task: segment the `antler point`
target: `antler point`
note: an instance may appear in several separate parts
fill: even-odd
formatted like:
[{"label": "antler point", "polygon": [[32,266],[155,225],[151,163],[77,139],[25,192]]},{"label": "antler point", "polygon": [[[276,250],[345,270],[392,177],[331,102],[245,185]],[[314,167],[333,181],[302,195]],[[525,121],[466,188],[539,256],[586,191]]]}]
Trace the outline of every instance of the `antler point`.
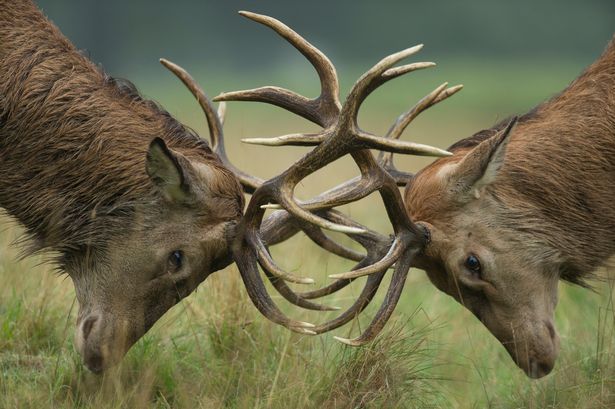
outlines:
[{"label": "antler point", "polygon": [[305,328],[314,328],[317,326],[308,322],[298,321],[300,327]]},{"label": "antler point", "polygon": [[351,339],[349,339],[337,336],[334,336],[333,338],[338,341],[349,346],[356,346],[359,344],[357,344]]},{"label": "antler point", "polygon": [[261,209],[265,209],[279,210],[284,208],[281,206],[282,205],[269,203],[270,204],[265,204],[260,206]]}]

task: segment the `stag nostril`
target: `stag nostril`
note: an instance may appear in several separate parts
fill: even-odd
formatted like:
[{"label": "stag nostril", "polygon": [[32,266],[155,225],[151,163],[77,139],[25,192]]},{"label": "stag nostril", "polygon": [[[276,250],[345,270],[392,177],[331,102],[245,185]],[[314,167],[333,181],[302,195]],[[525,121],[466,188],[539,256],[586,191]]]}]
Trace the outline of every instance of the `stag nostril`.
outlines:
[{"label": "stag nostril", "polygon": [[94,316],[95,317],[88,317],[84,322],[82,328],[83,336],[83,340],[86,341],[92,330],[98,318]]},{"label": "stag nostril", "polygon": [[538,366],[539,369],[542,375],[543,376],[544,376],[550,373],[552,370],[554,366],[552,362],[540,362]]},{"label": "stag nostril", "polygon": [[94,352],[89,355],[85,360],[85,364],[90,371],[96,374],[101,374],[104,368],[104,361],[102,355],[98,353]]},{"label": "stag nostril", "polygon": [[537,379],[545,376],[549,374],[552,370],[554,366],[554,361],[540,361],[532,359],[529,363],[529,369],[527,374],[532,378]]}]

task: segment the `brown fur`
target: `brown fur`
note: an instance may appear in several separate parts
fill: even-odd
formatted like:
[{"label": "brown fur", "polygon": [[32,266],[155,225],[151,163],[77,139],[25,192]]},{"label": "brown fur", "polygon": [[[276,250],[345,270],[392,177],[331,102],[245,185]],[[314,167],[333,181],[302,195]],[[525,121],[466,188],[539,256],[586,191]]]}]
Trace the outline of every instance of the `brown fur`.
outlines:
[{"label": "brown fur", "polygon": [[[24,225],[33,250],[48,249],[59,251],[61,267],[73,278],[81,307],[79,327],[87,334],[76,337],[93,345],[80,346],[85,356],[92,355],[90,367],[97,371],[107,365],[103,353],[118,336],[118,321],[125,328],[128,346],[138,339],[167,309],[189,293],[212,271],[228,263],[226,234],[242,214],[243,195],[236,178],[221,163],[205,142],[154,103],[141,98],[130,83],[110,78],[81,54],[29,0],[0,0],[0,206]],[[146,174],[146,154],[151,151],[150,141],[160,137],[168,147],[168,152],[190,181],[181,188],[191,193],[190,200],[173,201],[164,195],[165,183],[159,176]],[[175,249],[184,250],[192,274],[180,290],[172,279],[162,282],[157,290],[150,288],[150,281],[168,269],[167,255]],[[93,316],[84,328],[83,321]]]},{"label": "brown fur", "polygon": [[[506,326],[517,327],[516,342],[524,341],[523,354],[511,346],[507,347],[517,362],[532,376],[541,376],[549,371],[557,351],[557,340],[552,327],[552,310],[555,306],[557,288],[550,277],[560,278],[580,284],[615,254],[615,72],[615,38],[600,58],[564,91],[520,118],[516,126],[503,144],[499,155],[495,142],[508,121],[451,145],[453,156],[438,160],[420,172],[406,190],[405,198],[408,211],[414,220],[423,222],[433,230],[436,238],[427,248],[420,263],[435,284],[471,309],[504,344],[510,344],[514,335]],[[465,284],[471,277],[463,266],[464,257],[477,251],[492,261],[492,271],[485,271],[498,291],[474,291],[473,283]],[[465,185],[470,195],[458,192],[461,168],[474,170],[481,178]],[[488,153],[499,157],[486,170],[475,164]],[[545,328],[527,323],[529,319],[546,324]],[[548,301],[536,304],[536,300],[544,296]]]},{"label": "brown fur", "polygon": [[155,194],[144,170],[145,153],[154,135],[163,138],[171,148],[195,160],[210,164],[221,174],[216,193],[229,197],[229,212],[236,212],[242,200],[233,175],[223,167],[204,141],[150,101],[143,100],[129,83],[110,78],[77,51],[74,47],[29,1],[3,1],[0,8],[0,159],[0,205],[23,223],[41,246],[62,249],[76,248],[93,241],[105,241],[101,233],[121,222],[117,216],[126,215],[136,203],[155,201]]}]

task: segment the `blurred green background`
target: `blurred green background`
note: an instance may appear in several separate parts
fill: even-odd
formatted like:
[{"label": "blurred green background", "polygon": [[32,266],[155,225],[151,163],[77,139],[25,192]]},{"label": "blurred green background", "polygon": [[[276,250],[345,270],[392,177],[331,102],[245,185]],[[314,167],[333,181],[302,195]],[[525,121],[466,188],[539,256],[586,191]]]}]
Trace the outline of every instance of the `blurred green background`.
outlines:
[{"label": "blurred green background", "polygon": [[[362,349],[343,348],[328,335],[303,338],[265,320],[250,304],[234,267],[213,275],[192,295],[175,307],[131,350],[121,367],[100,378],[84,370],[71,342],[75,316],[74,294],[70,280],[59,278],[41,256],[18,261],[18,249],[11,245],[22,230],[3,217],[0,238],[0,386],[0,407],[238,407],[320,407],[600,408],[615,407],[615,318],[612,301],[613,281],[596,282],[597,293],[562,284],[556,319],[562,340],[562,353],[553,374],[539,381],[530,381],[516,367],[502,347],[470,313],[433,287],[422,273],[413,270],[392,320],[378,341]],[[303,57],[271,31],[235,14],[242,9],[272,15],[289,25],[326,53],[336,65],[344,94],[362,73],[387,54],[422,42],[427,47],[411,61],[437,61],[437,68],[415,73],[388,83],[368,98],[360,114],[361,127],[376,133],[385,132],[399,114],[443,81],[465,84],[464,91],[420,116],[402,138],[445,147],[512,114],[524,112],[562,89],[599,55],[615,32],[615,2],[611,0],[568,1],[327,1],[148,1],[42,0],[37,3],[65,35],[111,75],[132,80],[146,97],[160,101],[170,112],[205,136],[207,128],[197,105],[178,80],[157,62],[163,56],[187,68],[211,97],[219,92],[275,84],[313,96],[318,94],[318,78]],[[306,148],[270,148],[240,144],[239,138],[315,130],[315,126],[275,107],[249,103],[231,103],[228,108],[226,131],[229,155],[239,167],[263,177],[276,174],[305,152]],[[298,236],[272,252],[279,263],[293,273],[314,276],[319,286],[329,282],[327,274],[347,270],[351,264],[326,254]],[[344,158],[305,180],[297,191],[304,198],[357,174],[351,160]],[[342,209],[376,230],[391,231],[379,199],[373,195],[360,202]],[[359,320],[335,331],[335,335],[356,335],[377,309],[372,304]],[[360,290],[359,283],[324,302],[348,307]],[[429,162],[429,158],[396,158],[400,169],[415,170]],[[294,317],[322,323],[322,314],[301,312],[274,297]]]},{"label": "blurred green background", "polygon": [[[73,42],[111,75],[131,79],[147,97],[157,100],[181,119],[200,130],[198,109],[180,83],[157,62],[160,57],[168,58],[189,70],[210,96],[225,91],[271,84],[285,86],[312,96],[317,94],[318,79],[303,57],[269,30],[236,14],[243,9],[274,16],[293,28],[326,53],[337,67],[344,94],[359,75],[384,56],[422,42],[427,46],[414,60],[436,61],[438,68],[414,74],[386,85],[367,101],[362,112],[362,125],[371,131],[383,132],[394,118],[418,98],[445,80],[466,85],[461,94],[425,115],[407,133],[416,141],[437,140],[446,145],[514,113],[522,113],[563,88],[601,53],[615,31],[615,2],[608,0],[565,0],[497,2],[486,0],[458,1],[312,1],[308,2],[274,1],[192,1],[154,2],[150,1],[42,0],[37,3]],[[275,108],[240,103],[230,106],[228,132],[230,149],[244,150],[233,142],[241,137],[259,134],[294,132],[298,130],[292,117]],[[426,162],[414,161],[406,166],[421,166]],[[278,128],[261,125],[278,121]],[[258,118],[256,125],[250,118]]]},{"label": "blurred green background", "polygon": [[561,0],[498,2],[487,0],[449,1],[354,1],[350,0],[297,2],[285,1],[219,1],[179,0],[170,2],[139,0],[128,1],[114,0],[42,0],[37,3],[78,47],[88,50],[95,61],[101,62],[111,73],[125,75],[155,71],[152,65],[161,54],[186,63],[205,66],[215,74],[229,70],[236,73],[255,73],[287,64],[294,54],[288,49],[280,46],[276,39],[258,30],[235,14],[240,9],[275,16],[306,35],[317,44],[338,64],[365,64],[383,55],[419,42],[428,44],[427,58],[475,60],[545,64],[549,61],[583,62],[596,56],[612,35],[615,18],[615,3],[609,0]]},{"label": "blurred green background", "polygon": [[[73,42],[111,75],[126,78],[134,82],[145,96],[160,102],[171,112],[204,134],[204,128],[198,108],[181,84],[157,62],[160,57],[168,58],[189,70],[211,97],[220,92],[272,84],[284,86],[314,97],[319,92],[316,74],[300,54],[269,30],[238,15],[237,10],[248,10],[273,16],[289,25],[326,53],[336,66],[344,94],[361,74],[384,56],[412,45],[424,43],[426,48],[412,60],[438,62],[437,68],[415,73],[386,85],[367,100],[361,112],[361,125],[372,132],[384,132],[396,117],[419,98],[444,81],[466,86],[460,94],[422,116],[406,133],[409,139],[446,146],[512,114],[522,113],[561,90],[601,53],[615,31],[615,3],[611,0],[564,0],[497,2],[486,0],[458,1],[281,1],[150,1],[42,0],[37,3]],[[310,125],[276,108],[236,102],[229,107],[227,131],[231,156],[239,158],[258,152],[271,152],[252,147],[248,150],[236,142],[242,137],[272,135],[313,129]],[[280,170],[255,167],[248,161],[244,168],[268,176]],[[425,160],[401,160],[405,167],[415,169],[425,165]],[[284,167],[288,151],[272,154]]]}]

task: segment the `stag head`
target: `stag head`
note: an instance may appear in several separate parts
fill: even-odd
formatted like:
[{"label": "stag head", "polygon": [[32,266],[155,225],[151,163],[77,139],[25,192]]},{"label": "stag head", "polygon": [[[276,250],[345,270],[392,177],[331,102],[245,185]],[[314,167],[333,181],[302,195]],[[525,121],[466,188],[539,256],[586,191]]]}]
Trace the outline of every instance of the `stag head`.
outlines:
[{"label": "stag head", "polygon": [[80,307],[75,338],[76,345],[89,369],[97,373],[118,362],[135,342],[169,309],[193,291],[211,273],[228,264],[228,238],[241,215],[243,199],[239,186],[232,174],[215,161],[205,161],[198,155],[190,157],[168,147],[161,138],[154,138],[142,160],[145,164],[142,171],[147,173],[152,187],[152,200],[135,205],[132,223],[114,235],[104,247],[98,247],[95,254],[77,254],[64,260],[64,267],[74,282]]},{"label": "stag head", "polygon": [[505,155],[509,141],[514,137],[516,118],[509,124],[474,146],[452,146],[453,156],[438,160],[419,172],[406,188],[405,201],[410,217],[426,228],[430,238],[422,253],[416,260],[417,267],[424,269],[434,285],[470,310],[504,346],[518,366],[530,376],[537,378],[548,374],[553,367],[559,350],[559,341],[554,325],[554,310],[557,304],[558,270],[545,263],[548,253],[534,235],[524,234],[510,215],[516,213],[523,219],[523,213],[509,207],[515,202],[507,199],[504,207],[501,194],[492,188],[502,166],[506,166]]}]

